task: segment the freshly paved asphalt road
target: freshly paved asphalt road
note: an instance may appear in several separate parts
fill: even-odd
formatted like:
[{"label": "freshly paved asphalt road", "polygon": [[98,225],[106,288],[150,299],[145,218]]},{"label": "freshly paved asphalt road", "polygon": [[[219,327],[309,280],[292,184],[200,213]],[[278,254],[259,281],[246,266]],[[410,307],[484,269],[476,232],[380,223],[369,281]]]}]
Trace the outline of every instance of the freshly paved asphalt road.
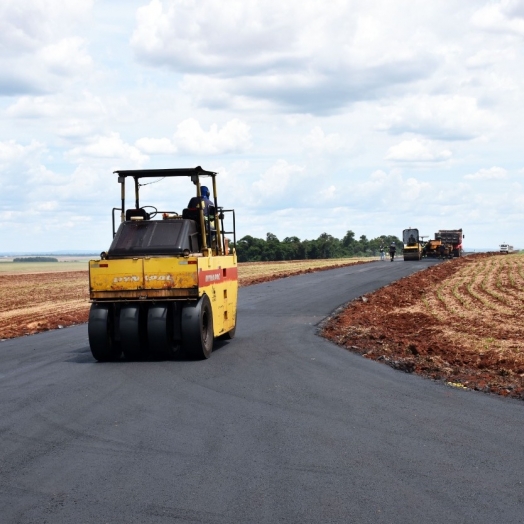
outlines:
[{"label": "freshly paved asphalt road", "polygon": [[340,304],[425,266],[429,263],[376,263],[299,276],[240,289],[238,338],[219,346],[208,361],[96,363],[91,357],[84,325],[0,343],[0,522],[5,523],[377,523],[524,523],[524,403],[453,388],[398,371],[350,353],[316,336],[316,324]]}]

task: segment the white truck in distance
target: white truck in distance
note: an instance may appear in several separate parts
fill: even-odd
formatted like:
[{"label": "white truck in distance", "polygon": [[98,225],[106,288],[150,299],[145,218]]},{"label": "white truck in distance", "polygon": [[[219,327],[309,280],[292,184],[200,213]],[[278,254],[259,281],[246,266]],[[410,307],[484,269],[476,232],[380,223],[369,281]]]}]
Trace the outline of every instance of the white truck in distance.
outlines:
[{"label": "white truck in distance", "polygon": [[503,243],[505,244],[500,244],[500,253],[503,254],[508,254],[513,252],[513,246]]}]

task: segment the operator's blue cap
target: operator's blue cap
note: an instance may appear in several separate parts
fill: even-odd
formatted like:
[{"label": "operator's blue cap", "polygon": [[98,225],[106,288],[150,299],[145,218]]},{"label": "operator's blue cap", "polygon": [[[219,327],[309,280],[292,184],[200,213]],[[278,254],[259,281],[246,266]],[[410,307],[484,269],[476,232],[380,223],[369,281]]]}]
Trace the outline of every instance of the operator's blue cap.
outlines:
[{"label": "operator's blue cap", "polygon": [[201,196],[205,197],[209,197],[210,193],[209,189],[205,186],[201,186]]}]

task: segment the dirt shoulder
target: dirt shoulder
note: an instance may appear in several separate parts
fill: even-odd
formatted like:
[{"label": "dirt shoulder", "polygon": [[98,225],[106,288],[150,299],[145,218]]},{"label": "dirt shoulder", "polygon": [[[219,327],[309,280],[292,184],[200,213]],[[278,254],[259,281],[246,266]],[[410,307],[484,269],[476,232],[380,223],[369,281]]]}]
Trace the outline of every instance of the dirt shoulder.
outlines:
[{"label": "dirt shoulder", "polygon": [[320,332],[322,336],[347,349],[374,360],[381,361],[396,369],[446,382],[450,385],[524,399],[524,328],[521,321],[524,302],[524,257],[478,254],[448,261],[410,276],[354,301],[322,323]]},{"label": "dirt shoulder", "polygon": [[[0,274],[0,340],[8,339],[87,322],[90,307],[88,273],[85,269],[87,263],[82,264],[82,270],[64,271],[61,264],[49,264],[50,269],[43,272],[38,264],[12,264],[13,268],[11,273]],[[239,286],[246,286],[301,274],[337,268],[349,265],[368,263],[374,259],[328,259],[281,262],[247,263],[239,263]]]}]

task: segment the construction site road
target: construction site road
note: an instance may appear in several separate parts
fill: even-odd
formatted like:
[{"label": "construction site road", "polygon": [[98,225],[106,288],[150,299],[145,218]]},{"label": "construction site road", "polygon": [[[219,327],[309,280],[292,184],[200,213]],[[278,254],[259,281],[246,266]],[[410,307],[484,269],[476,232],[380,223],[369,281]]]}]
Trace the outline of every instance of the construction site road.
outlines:
[{"label": "construction site road", "polygon": [[345,350],[317,336],[317,324],[340,305],[436,262],[384,261],[292,277],[240,289],[237,338],[219,343],[208,361],[161,361],[97,363],[89,353],[86,324],[0,342],[0,513],[2,523],[279,523],[467,523],[524,522],[524,409],[521,401],[459,389],[398,371]]}]

